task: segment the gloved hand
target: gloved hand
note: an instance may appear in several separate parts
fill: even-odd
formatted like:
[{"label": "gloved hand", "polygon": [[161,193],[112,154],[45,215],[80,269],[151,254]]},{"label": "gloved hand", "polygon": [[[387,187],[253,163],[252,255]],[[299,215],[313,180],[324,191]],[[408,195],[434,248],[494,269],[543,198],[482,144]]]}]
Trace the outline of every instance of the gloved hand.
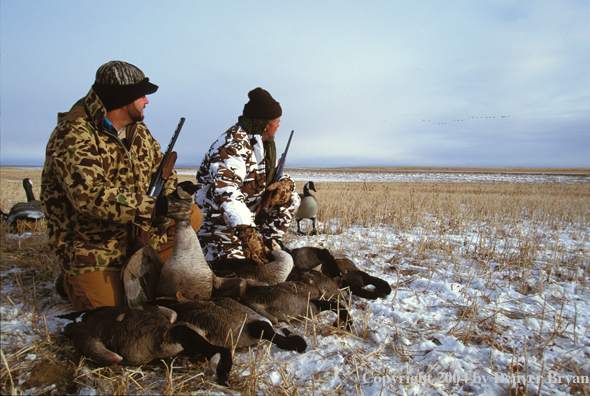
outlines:
[{"label": "gloved hand", "polygon": [[156,218],[159,216],[165,216],[165,217],[177,220],[185,220],[190,219],[191,210],[193,201],[192,197],[185,199],[181,199],[176,192],[163,196],[159,196],[156,201],[155,208],[155,214]]},{"label": "gloved hand", "polygon": [[265,245],[262,236],[258,233],[254,227],[247,227],[239,231],[237,235],[242,243],[242,247],[246,258],[254,262],[259,265],[262,265],[269,262],[266,255],[270,254],[270,250]]},{"label": "gloved hand", "polygon": [[267,190],[272,192],[272,197],[270,203],[271,206],[279,205],[283,205],[289,202],[291,198],[291,194],[294,188],[294,182],[290,179],[286,178],[282,180],[274,183],[267,187]]}]

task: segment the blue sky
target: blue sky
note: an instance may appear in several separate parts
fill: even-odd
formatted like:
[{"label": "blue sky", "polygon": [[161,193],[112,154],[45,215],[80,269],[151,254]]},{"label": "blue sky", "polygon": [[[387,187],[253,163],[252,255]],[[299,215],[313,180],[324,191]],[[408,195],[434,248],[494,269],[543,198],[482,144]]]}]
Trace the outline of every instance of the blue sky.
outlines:
[{"label": "blue sky", "polygon": [[156,1],[2,0],[0,4],[1,132],[0,165],[43,165],[46,142],[56,123],[57,113],[67,110],[90,90],[97,67],[110,60],[123,60],[137,65],[159,88],[145,109],[145,122],[164,148],[181,116],[187,119],[177,143],[178,165],[198,165],[211,143],[236,121],[248,99],[247,92],[256,87],[266,88],[282,105],[283,114],[276,140],[281,153],[291,130],[296,130],[286,166],[485,166],[590,167],[590,16],[588,0],[570,0],[324,1]]}]

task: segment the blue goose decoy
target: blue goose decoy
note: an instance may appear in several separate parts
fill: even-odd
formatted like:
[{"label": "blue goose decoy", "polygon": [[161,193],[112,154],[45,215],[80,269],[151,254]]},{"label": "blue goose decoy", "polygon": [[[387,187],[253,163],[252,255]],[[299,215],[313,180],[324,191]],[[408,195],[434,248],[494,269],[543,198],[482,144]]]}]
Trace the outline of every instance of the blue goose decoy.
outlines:
[{"label": "blue goose decoy", "polygon": [[318,213],[319,209],[319,203],[316,197],[311,194],[310,190],[317,192],[314,185],[313,181],[310,181],[305,184],[304,189],[303,195],[300,195],[301,203],[298,210],[296,214],[297,228],[297,233],[302,234],[307,234],[302,232],[300,228],[300,221],[303,219],[308,219],[312,220],[312,230],[308,233],[311,235],[315,235],[318,233],[316,227],[316,217]]},{"label": "blue goose decoy", "polygon": [[7,219],[11,226],[16,226],[16,222],[21,219],[35,221],[44,218],[45,214],[42,202],[36,199],[33,192],[33,186],[31,181],[28,177],[23,180],[23,187],[26,193],[27,198],[27,202],[21,202],[14,205],[10,210],[8,214]]}]

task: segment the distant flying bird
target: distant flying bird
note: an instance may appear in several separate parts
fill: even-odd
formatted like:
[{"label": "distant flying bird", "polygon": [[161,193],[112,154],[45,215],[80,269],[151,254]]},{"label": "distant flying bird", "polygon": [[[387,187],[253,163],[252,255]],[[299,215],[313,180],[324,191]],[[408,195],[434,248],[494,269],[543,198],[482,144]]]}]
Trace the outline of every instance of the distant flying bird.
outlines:
[{"label": "distant flying bird", "polygon": [[[503,115],[498,117],[494,116],[474,116],[463,118],[458,118],[451,120],[454,122],[462,122],[475,120],[484,119],[492,119],[501,118],[505,119],[510,117],[510,115]],[[432,124],[439,125],[445,125],[448,123],[446,122],[435,122]],[[429,120],[423,119],[422,122],[431,122],[431,120]]]}]

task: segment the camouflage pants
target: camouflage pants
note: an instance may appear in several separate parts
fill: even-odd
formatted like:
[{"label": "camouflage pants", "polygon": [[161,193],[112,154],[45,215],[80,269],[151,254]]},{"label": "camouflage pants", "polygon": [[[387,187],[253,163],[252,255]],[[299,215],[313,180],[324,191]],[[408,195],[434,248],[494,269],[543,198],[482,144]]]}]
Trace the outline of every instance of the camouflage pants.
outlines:
[{"label": "camouflage pants", "polygon": [[[203,224],[199,230],[198,235],[206,261],[210,262],[219,259],[228,259],[230,258],[241,259],[245,258],[241,242],[230,228],[226,224],[221,213],[207,213],[205,208]],[[298,194],[294,191],[291,195],[291,200],[286,204],[269,207],[267,211],[262,210],[256,218],[257,230],[265,240],[272,239],[282,240],[293,220],[301,202]]]}]

